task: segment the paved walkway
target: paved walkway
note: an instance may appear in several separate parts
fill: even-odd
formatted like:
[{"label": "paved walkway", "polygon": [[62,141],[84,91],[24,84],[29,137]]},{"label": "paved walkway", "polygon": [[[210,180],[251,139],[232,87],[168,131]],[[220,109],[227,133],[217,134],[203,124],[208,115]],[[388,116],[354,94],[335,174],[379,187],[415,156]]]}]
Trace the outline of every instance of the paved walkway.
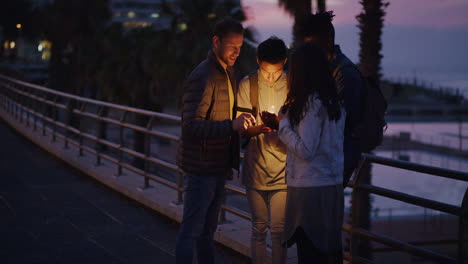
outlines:
[{"label": "paved walkway", "polygon": [[[1,263],[121,263],[174,263],[174,249],[178,226],[171,220],[150,210],[102,185],[62,163],[17,134],[0,119],[0,255]],[[218,263],[247,263],[248,259],[218,245],[216,258]]]}]

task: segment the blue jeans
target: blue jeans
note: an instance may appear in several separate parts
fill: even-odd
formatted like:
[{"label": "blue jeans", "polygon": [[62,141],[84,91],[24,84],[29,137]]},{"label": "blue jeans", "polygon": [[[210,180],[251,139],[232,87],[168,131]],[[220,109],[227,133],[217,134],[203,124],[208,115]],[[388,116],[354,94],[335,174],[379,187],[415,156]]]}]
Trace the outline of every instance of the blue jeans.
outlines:
[{"label": "blue jeans", "polygon": [[183,264],[192,263],[195,250],[199,264],[214,264],[214,234],[216,230],[218,222],[218,217],[223,199],[226,175],[210,175],[205,176],[189,174],[184,174],[185,182],[184,204],[183,217],[176,243],[176,264]]}]

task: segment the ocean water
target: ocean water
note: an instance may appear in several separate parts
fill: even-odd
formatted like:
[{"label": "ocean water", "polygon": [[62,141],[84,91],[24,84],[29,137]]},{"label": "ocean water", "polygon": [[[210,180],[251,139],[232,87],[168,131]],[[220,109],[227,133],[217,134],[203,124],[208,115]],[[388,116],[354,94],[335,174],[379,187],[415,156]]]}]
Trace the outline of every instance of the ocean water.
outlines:
[{"label": "ocean water", "polygon": [[414,140],[430,144],[449,147],[460,150],[468,151],[468,117],[465,117],[465,122],[393,122],[389,123],[386,132],[385,130],[385,135],[390,136],[397,136],[402,132],[411,133],[411,139]]}]

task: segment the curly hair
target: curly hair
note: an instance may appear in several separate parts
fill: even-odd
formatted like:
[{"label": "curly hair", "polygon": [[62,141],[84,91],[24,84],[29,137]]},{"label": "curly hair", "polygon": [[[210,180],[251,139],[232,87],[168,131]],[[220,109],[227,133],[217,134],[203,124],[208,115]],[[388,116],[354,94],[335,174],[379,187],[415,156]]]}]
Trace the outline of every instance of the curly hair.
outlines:
[{"label": "curly hair", "polygon": [[309,36],[313,36],[326,37],[331,36],[334,40],[335,32],[334,27],[332,23],[334,15],[334,11],[328,11],[324,12],[320,12],[315,14],[309,14],[304,18],[302,22],[299,26],[299,30],[303,36],[307,37]]}]

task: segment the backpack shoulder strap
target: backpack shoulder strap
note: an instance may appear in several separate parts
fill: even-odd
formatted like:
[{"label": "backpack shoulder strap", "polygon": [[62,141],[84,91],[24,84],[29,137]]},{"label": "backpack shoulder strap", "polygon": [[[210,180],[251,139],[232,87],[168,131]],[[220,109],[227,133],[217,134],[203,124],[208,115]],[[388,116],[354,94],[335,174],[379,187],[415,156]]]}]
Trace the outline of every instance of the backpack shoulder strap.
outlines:
[{"label": "backpack shoulder strap", "polygon": [[256,70],[255,72],[250,75],[249,74],[250,92],[250,100],[252,107],[253,116],[256,117],[258,113],[258,89],[259,91],[258,82],[258,73]]}]

